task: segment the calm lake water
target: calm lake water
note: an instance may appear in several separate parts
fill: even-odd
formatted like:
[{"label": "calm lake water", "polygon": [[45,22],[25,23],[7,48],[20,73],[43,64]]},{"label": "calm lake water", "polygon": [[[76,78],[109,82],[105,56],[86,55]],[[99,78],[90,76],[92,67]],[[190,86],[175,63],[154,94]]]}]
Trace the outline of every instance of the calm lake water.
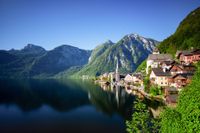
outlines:
[{"label": "calm lake water", "polygon": [[0,80],[0,133],[70,133],[125,133],[125,120],[130,118],[132,110],[133,105],[132,104],[135,98],[135,97],[127,94],[124,89],[118,88],[114,88],[110,91],[105,91],[98,86],[89,81],[67,80]]}]

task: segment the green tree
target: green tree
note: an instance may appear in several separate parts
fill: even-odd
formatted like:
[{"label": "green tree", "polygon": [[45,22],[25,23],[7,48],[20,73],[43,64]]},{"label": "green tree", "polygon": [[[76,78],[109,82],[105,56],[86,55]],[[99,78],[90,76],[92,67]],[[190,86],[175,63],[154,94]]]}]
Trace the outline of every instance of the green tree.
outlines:
[{"label": "green tree", "polygon": [[154,119],[150,115],[150,113],[146,105],[147,104],[142,103],[142,101],[135,101],[134,104],[134,111],[132,115],[132,119],[130,121],[126,121],[127,131],[127,132],[132,133],[138,132],[145,133],[154,133],[158,132],[159,128],[159,123]]},{"label": "green tree", "polygon": [[200,81],[200,62],[197,66],[197,70],[194,76],[191,84],[184,88],[183,87],[183,91],[181,91],[178,101],[177,107],[174,109],[170,109],[168,108],[162,113],[161,118],[161,131],[165,133],[171,132],[176,133],[184,132],[191,133],[200,133]]},{"label": "green tree", "polygon": [[156,86],[154,85],[150,87],[150,94],[154,96],[159,95],[163,94],[162,93],[161,88],[160,86]]}]

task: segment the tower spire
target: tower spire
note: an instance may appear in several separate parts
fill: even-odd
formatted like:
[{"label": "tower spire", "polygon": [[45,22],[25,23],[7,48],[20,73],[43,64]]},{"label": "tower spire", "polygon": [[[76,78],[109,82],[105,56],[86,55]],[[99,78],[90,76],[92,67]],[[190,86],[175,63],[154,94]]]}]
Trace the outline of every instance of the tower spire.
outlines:
[{"label": "tower spire", "polygon": [[117,58],[116,71],[117,74],[118,72],[119,66],[118,62],[118,58]]},{"label": "tower spire", "polygon": [[115,79],[116,82],[119,82],[120,80],[119,70],[117,69],[119,69],[119,65],[118,58],[117,59],[116,66]]}]

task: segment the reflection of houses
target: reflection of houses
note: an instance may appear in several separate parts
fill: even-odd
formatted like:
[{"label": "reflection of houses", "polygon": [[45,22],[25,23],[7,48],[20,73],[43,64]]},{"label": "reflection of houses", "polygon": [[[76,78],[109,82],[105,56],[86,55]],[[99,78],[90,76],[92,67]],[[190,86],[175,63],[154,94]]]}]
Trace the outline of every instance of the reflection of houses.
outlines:
[{"label": "reflection of houses", "polygon": [[200,49],[196,49],[198,50],[192,50],[178,51],[176,52],[176,56],[180,61],[181,62],[187,64],[194,63],[198,61],[200,61]]},{"label": "reflection of houses", "polygon": [[150,54],[148,57],[147,62],[146,73],[150,72],[149,71],[150,66],[152,68],[158,68],[159,66],[160,64],[161,66],[161,62],[166,61],[173,61],[172,58],[173,57],[169,54]]},{"label": "reflection of houses", "polygon": [[169,85],[168,78],[169,77],[172,75],[168,72],[164,72],[161,68],[152,68],[152,73],[151,71],[150,78],[151,82],[160,86],[168,86]]}]

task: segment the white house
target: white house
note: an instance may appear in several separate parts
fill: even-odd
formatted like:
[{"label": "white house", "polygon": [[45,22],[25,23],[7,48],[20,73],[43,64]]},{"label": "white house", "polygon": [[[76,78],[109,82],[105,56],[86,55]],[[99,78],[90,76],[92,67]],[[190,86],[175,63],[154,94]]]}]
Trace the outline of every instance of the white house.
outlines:
[{"label": "white house", "polygon": [[152,68],[158,68],[161,63],[161,62],[166,61],[173,61],[172,56],[173,55],[167,54],[150,54],[147,59],[146,73],[148,74],[150,66]]},{"label": "white house", "polygon": [[133,82],[133,77],[129,74],[127,74],[124,79],[125,82],[128,83]]}]

